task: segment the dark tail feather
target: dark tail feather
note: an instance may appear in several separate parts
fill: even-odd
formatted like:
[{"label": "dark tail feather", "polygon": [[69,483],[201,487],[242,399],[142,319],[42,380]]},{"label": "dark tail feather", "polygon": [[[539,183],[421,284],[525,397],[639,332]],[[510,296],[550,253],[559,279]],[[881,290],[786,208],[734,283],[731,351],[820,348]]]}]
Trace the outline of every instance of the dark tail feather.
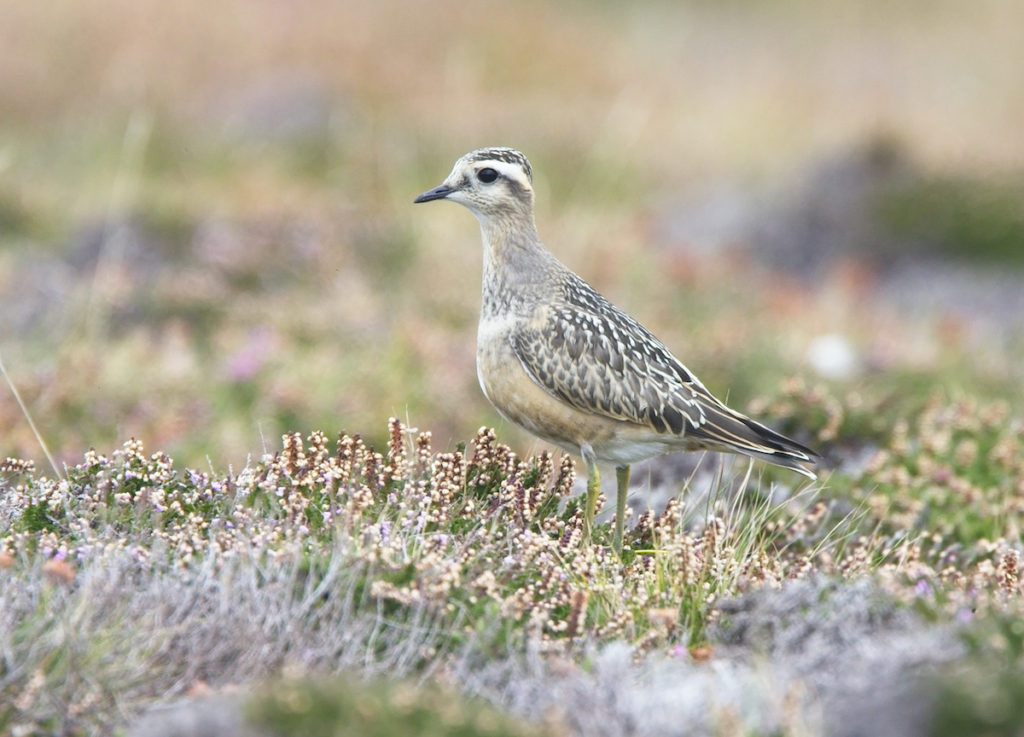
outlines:
[{"label": "dark tail feather", "polygon": [[808,466],[815,465],[820,456],[813,450],[771,429],[724,406],[705,406],[706,421],[699,426],[688,428],[687,434],[696,441],[705,441],[702,446],[708,449],[742,454],[762,460],[775,465],[793,470],[813,480],[818,477]]}]

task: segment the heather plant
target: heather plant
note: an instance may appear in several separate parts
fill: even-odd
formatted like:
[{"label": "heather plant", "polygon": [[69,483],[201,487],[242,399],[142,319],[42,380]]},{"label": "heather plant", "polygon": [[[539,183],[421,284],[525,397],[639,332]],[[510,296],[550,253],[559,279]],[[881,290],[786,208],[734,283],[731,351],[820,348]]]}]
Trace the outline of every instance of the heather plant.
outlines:
[{"label": "heather plant", "polygon": [[[4,724],[66,725],[71,734],[93,722],[100,704],[130,710],[136,701],[207,678],[220,682],[274,672],[299,645],[277,640],[282,628],[311,628],[303,666],[345,663],[332,639],[313,636],[327,626],[353,630],[353,622],[374,622],[369,633],[351,634],[378,661],[398,657],[407,672],[424,674],[456,652],[503,653],[529,647],[569,656],[587,643],[626,639],[642,652],[700,643],[718,597],[751,585],[772,584],[810,569],[814,549],[798,542],[822,517],[816,510],[791,527],[786,514],[770,505],[756,506],[749,518],[737,507],[733,515],[686,522],[676,501],[661,515],[645,514],[629,539],[634,548],[623,561],[602,540],[584,546],[579,503],[570,497],[575,475],[572,459],[546,453],[522,461],[487,428],[480,431],[466,450],[432,452],[429,433],[416,433],[392,419],[387,450],[379,453],[351,434],[330,445],[322,433],[284,436],[282,449],[224,478],[176,466],[164,453],[147,454],[136,439],[108,455],[91,451],[59,480],[36,476],[30,463],[5,460],[3,517],[11,523],[1,539],[8,614],[19,624],[3,634],[21,665],[5,674]],[[177,631],[230,601],[243,606],[239,630],[226,638],[218,623],[191,642]],[[128,673],[149,670],[157,657],[162,664],[152,676],[126,690]],[[275,642],[252,664],[245,638]],[[185,587],[182,601],[163,599],[175,582]],[[223,671],[224,658],[237,664]],[[422,635],[408,637],[410,625]]]},{"label": "heather plant", "polygon": [[[107,720],[97,714],[131,713],[149,700],[211,681],[215,687],[296,668],[357,669],[423,678],[464,663],[528,650],[547,658],[587,659],[591,647],[625,641],[636,656],[707,659],[716,647],[712,628],[734,616],[722,604],[750,592],[781,589],[793,581],[826,576],[848,581],[871,577],[894,597],[939,621],[969,610],[998,613],[1020,596],[1019,553],[1011,537],[1017,514],[1010,498],[1021,473],[1009,448],[1015,427],[1000,405],[943,404],[937,400],[893,431],[858,474],[831,477],[798,492],[763,478],[720,470],[702,494],[693,475],[662,510],[642,513],[630,527],[622,556],[612,552],[606,524],[585,544],[573,459],[546,451],[522,459],[485,427],[464,447],[436,452],[429,434],[389,421],[386,447],[378,452],[357,435],[343,434],[332,444],[322,432],[284,435],[281,447],[231,475],[177,467],[171,458],[132,440],[108,455],[92,451],[57,479],[38,475],[31,463],[9,458],[2,465],[2,517],[8,524],[0,539],[9,627],[0,634],[17,667],[5,670],[3,723],[83,733]],[[928,496],[951,477],[978,485],[978,511]],[[918,499],[930,500],[932,518],[909,514]],[[1004,464],[979,472],[977,453]],[[988,520],[980,535],[971,515]]]},{"label": "heather plant", "polygon": [[774,505],[767,498],[750,505],[722,498],[711,502],[707,518],[695,521],[674,499],[661,514],[644,513],[629,536],[632,548],[622,560],[610,551],[602,535],[594,545],[584,545],[578,499],[569,498],[576,477],[572,458],[545,453],[521,460],[488,429],[481,429],[467,451],[433,453],[429,433],[415,433],[392,419],[387,453],[378,453],[356,436],[342,435],[332,449],[322,433],[285,435],[281,451],[264,457],[235,476],[219,478],[190,469],[178,470],[162,452],[146,455],[140,442],[132,440],[108,457],[92,451],[61,480],[27,476],[11,498],[12,524],[2,543],[10,556],[28,562],[36,556],[82,564],[103,550],[124,548],[143,559],[172,566],[215,565],[238,555],[301,560],[312,577],[338,555],[367,570],[366,596],[386,606],[425,606],[453,620],[508,622],[551,649],[564,650],[583,638],[640,640],[679,631],[700,633],[716,596],[741,586],[777,583],[806,571],[829,546],[821,543],[824,503]]}]

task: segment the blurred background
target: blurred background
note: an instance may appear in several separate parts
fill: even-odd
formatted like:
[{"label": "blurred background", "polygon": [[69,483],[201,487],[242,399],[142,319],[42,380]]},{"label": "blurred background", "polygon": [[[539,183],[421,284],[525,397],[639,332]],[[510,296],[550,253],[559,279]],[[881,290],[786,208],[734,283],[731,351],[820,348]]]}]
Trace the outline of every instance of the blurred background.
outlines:
[{"label": "blurred background", "polygon": [[[558,257],[658,334],[719,396],[744,409],[779,394],[791,378],[850,396],[1003,396],[1019,409],[1024,360],[1024,4],[1014,0],[865,2],[565,2],[246,0],[51,0],[43,4],[0,0],[0,354],[7,372],[58,461],[76,462],[89,446],[106,452],[133,436],[191,466],[239,469],[249,455],[277,448],[282,431],[358,432],[379,443],[391,414],[434,434],[435,447],[452,447],[488,423],[523,454],[537,443],[500,421],[477,388],[474,355],[481,258],[477,224],[465,209],[446,204],[412,207],[414,195],[441,182],[458,156],[481,145],[521,148],[534,162],[540,235]],[[42,460],[43,452],[5,381],[0,387],[0,455]]]}]

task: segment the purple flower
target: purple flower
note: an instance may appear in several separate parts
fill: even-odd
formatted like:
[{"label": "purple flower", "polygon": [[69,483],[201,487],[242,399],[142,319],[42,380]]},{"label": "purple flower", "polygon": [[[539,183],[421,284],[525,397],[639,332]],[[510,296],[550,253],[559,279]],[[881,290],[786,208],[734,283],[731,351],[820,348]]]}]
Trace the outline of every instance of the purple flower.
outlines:
[{"label": "purple flower", "polygon": [[244,382],[253,378],[265,365],[267,357],[272,354],[277,342],[276,334],[268,328],[260,327],[251,331],[242,347],[227,359],[225,368],[229,378],[236,382]]}]

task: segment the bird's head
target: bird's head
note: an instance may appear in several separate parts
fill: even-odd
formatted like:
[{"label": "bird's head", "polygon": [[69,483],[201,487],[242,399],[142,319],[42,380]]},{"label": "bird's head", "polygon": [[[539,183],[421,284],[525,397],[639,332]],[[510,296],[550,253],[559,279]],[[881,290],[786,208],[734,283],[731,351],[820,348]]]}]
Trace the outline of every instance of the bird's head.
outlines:
[{"label": "bird's head", "polygon": [[418,203],[444,199],[457,202],[467,207],[481,220],[497,217],[525,215],[532,219],[533,198],[532,179],[532,168],[526,157],[514,148],[494,147],[475,150],[461,157],[455,164],[452,171],[442,184],[419,195],[413,202]]}]

